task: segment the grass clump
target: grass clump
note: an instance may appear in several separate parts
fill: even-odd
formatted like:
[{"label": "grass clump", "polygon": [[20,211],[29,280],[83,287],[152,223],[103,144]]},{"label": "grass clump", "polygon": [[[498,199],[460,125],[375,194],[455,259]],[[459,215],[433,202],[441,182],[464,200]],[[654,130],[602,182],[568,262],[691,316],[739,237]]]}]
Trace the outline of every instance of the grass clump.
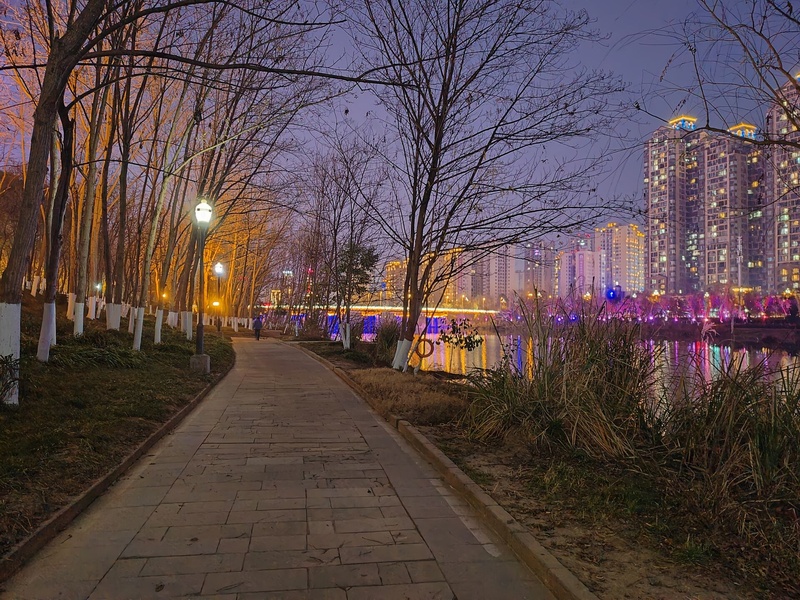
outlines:
[{"label": "grass clump", "polygon": [[[519,348],[507,348],[502,365],[485,372],[475,371],[470,376],[470,405],[463,422],[470,434],[483,442],[522,433],[534,444],[564,444],[593,456],[621,458],[635,456],[638,447],[651,442],[657,422],[650,402],[645,401],[655,373],[654,361],[650,351],[641,344],[637,325],[619,320],[607,320],[603,309],[582,313],[574,324],[565,325],[545,314],[538,304],[531,310],[522,305],[524,335],[518,338]],[[521,365],[511,360],[516,350],[526,357]],[[569,314],[562,321],[569,323]]]},{"label": "grass clump", "polygon": [[401,329],[400,322],[392,315],[380,317],[375,329],[375,336],[374,340],[376,361],[377,364],[387,366],[391,365],[401,333]]}]

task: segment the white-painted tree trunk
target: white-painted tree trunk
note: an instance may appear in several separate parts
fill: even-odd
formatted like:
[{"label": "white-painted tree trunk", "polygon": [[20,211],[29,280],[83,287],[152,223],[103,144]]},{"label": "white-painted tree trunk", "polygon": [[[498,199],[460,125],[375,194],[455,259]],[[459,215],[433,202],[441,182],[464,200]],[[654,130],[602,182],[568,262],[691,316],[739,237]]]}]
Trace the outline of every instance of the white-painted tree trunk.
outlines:
[{"label": "white-painted tree trunk", "polygon": [[39,293],[44,293],[46,289],[46,278],[41,276],[39,286]]},{"label": "white-painted tree trunk", "polygon": [[239,328],[239,320],[240,319],[237,318],[233,319],[233,328],[234,332],[238,332]]},{"label": "white-painted tree trunk", "polygon": [[[19,359],[20,353],[21,304],[14,304],[0,303],[0,356],[10,356],[14,359]],[[4,398],[0,398],[0,402],[16,405],[19,403],[19,389],[18,383],[13,386],[8,394]]]},{"label": "white-painted tree trunk", "polygon": [[94,296],[88,296],[88,310],[87,319],[92,320],[96,319],[97,315],[97,298]]},{"label": "white-painted tree trunk", "polygon": [[67,311],[66,315],[68,320],[74,320],[76,293],[68,293],[68,300]]},{"label": "white-painted tree trunk", "polygon": [[342,334],[342,338],[343,348],[348,351],[351,347],[351,331],[349,323],[344,323],[340,328]]},{"label": "white-painted tree trunk", "polygon": [[128,324],[128,332],[133,334],[135,329],[136,315],[136,308],[131,307],[129,311]]},{"label": "white-painted tree trunk", "polygon": [[119,330],[121,322],[121,305],[113,303],[106,306],[106,317],[107,329],[112,330]]},{"label": "white-painted tree trunk", "polygon": [[127,317],[130,307],[130,305],[126,303],[122,303],[121,306],[121,318],[123,318]]},{"label": "white-painted tree trunk", "polygon": [[37,275],[33,277],[33,280],[31,290],[31,295],[35,297],[37,295],[41,281],[42,278],[38,275]]},{"label": "white-painted tree trunk", "polygon": [[167,325],[175,329],[178,325],[178,313],[175,311],[169,311],[167,319]]},{"label": "white-painted tree trunk", "polygon": [[252,330],[252,318],[248,318],[247,321],[247,328],[248,330]]},{"label": "white-painted tree trunk", "polygon": [[156,311],[155,327],[154,332],[154,344],[161,344],[161,333],[163,317],[163,309],[159,307]]},{"label": "white-painted tree trunk", "polygon": [[139,307],[132,310],[131,315],[131,320],[134,321],[134,332],[133,349],[139,351],[141,347],[143,324],[145,313],[145,307]]},{"label": "white-painted tree trunk", "polygon": [[408,363],[412,342],[411,340],[399,340],[397,346],[395,356],[392,363],[392,368],[398,370],[405,370]]},{"label": "white-painted tree trunk", "polygon": [[84,331],[84,304],[76,302],[74,306],[74,321],[73,332],[74,336],[78,336],[83,335]]},{"label": "white-painted tree trunk", "polygon": [[186,336],[186,339],[190,341],[192,340],[192,332],[193,334],[192,325],[192,313],[188,311],[182,311],[182,321],[183,330]]},{"label": "white-painted tree trunk", "polygon": [[49,358],[50,348],[56,344],[56,307],[55,303],[45,303],[43,307],[43,316],[37,350],[37,359],[41,362],[48,362]]}]

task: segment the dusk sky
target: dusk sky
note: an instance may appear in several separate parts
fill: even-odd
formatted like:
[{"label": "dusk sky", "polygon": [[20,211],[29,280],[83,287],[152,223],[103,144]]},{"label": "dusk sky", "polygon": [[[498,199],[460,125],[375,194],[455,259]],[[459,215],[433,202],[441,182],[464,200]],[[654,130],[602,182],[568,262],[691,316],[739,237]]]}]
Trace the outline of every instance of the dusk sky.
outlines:
[{"label": "dusk sky", "polygon": [[[634,198],[637,206],[641,208],[642,190],[642,142],[659,126],[674,116],[678,108],[682,112],[692,112],[693,107],[681,103],[686,93],[668,93],[669,89],[681,84],[691,84],[691,74],[676,61],[670,62],[670,57],[680,50],[680,46],[665,34],[668,30],[682,23],[699,10],[696,0],[673,0],[669,2],[658,2],[654,0],[563,0],[563,6],[569,10],[586,10],[595,22],[593,27],[607,39],[597,44],[588,44],[574,56],[576,63],[613,72],[628,84],[629,91],[623,98],[629,108],[636,100],[649,112],[664,118],[661,120],[638,111],[633,119],[622,122],[614,132],[626,138],[626,143],[617,143],[608,172],[598,186],[598,193],[605,197],[619,196],[628,200]],[[357,122],[364,117],[366,112],[377,110],[368,94],[361,94],[355,100],[351,97],[345,104],[351,119]],[[666,69],[667,81],[658,81]]]},{"label": "dusk sky", "polygon": [[[673,0],[669,2],[658,2],[654,0],[570,0],[565,5],[586,9],[595,20],[597,29],[608,36],[599,53],[597,47],[583,51],[581,58],[586,64],[615,72],[629,85],[631,102],[638,99],[649,112],[667,119],[675,116],[676,107],[685,95],[666,92],[673,85],[691,81],[691,72],[683,74],[681,68],[670,62],[670,57],[680,48],[673,42],[652,32],[668,29],[687,20],[698,8],[696,0]],[[611,195],[634,196],[640,203],[642,191],[642,141],[664,122],[645,114],[637,112],[637,121],[628,122],[633,146],[618,153],[615,159],[616,167],[600,188],[601,193]],[[665,70],[669,83],[659,81]],[[692,112],[693,107],[685,106],[681,112]]]}]

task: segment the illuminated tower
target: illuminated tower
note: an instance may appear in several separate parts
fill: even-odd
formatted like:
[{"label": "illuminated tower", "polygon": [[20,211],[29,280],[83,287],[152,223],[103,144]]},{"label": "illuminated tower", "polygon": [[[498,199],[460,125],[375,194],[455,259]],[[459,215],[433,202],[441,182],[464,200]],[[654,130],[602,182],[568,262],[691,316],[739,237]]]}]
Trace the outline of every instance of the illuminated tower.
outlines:
[{"label": "illuminated tower", "polygon": [[644,163],[645,203],[647,217],[645,261],[645,289],[668,294],[684,294],[707,290],[719,291],[746,286],[764,288],[768,286],[768,266],[766,261],[771,243],[764,234],[770,221],[769,214],[757,208],[760,182],[763,178],[762,152],[752,142],[756,136],[756,127],[743,122],[727,130],[730,135],[695,130],[695,118],[683,116],[658,129],[647,143]]},{"label": "illuminated tower", "polygon": [[698,267],[692,263],[693,256],[701,252],[702,244],[698,224],[700,220],[699,207],[692,189],[698,184],[698,177],[694,174],[696,141],[701,135],[695,131],[695,117],[681,116],[669,122],[668,126],[660,127],[646,143],[644,162],[644,200],[647,220],[646,229],[647,241],[645,251],[645,287],[649,290],[669,294],[683,293],[691,287],[698,275]]},{"label": "illuminated tower", "polygon": [[768,110],[766,135],[769,140],[779,143],[774,146],[770,146],[765,157],[766,167],[766,201],[755,212],[773,211],[771,218],[773,229],[771,233],[772,253],[766,259],[774,258],[774,282],[770,287],[775,291],[800,290],[800,150],[797,146],[800,142],[799,123],[800,75],[794,80],[781,87],[779,100]]},{"label": "illuminated tower", "polygon": [[739,262],[745,263],[748,237],[747,225],[751,187],[750,176],[750,155],[753,148],[747,141],[755,138],[756,130],[755,126],[743,123],[728,130],[737,137],[721,135],[706,136],[701,161],[701,167],[704,173],[702,191],[705,207],[705,289],[720,291],[735,287],[750,286],[749,268],[741,268],[741,282],[739,276]]},{"label": "illuminated tower", "polygon": [[635,224],[621,225],[614,223],[610,223],[605,227],[595,229],[595,248],[599,253],[600,265],[599,269],[600,279],[598,286],[599,290],[605,292],[618,289],[627,294],[644,291],[645,287],[644,264],[645,236]]}]

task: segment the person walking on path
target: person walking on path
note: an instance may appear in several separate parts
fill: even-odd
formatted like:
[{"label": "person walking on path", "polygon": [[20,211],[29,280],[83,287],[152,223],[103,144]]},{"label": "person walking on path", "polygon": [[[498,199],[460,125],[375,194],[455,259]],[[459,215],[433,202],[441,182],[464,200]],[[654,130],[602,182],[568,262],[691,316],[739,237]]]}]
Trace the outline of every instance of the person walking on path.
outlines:
[{"label": "person walking on path", "polygon": [[262,319],[260,315],[255,318],[253,325],[254,332],[256,341],[260,339],[261,330],[263,326]]}]

